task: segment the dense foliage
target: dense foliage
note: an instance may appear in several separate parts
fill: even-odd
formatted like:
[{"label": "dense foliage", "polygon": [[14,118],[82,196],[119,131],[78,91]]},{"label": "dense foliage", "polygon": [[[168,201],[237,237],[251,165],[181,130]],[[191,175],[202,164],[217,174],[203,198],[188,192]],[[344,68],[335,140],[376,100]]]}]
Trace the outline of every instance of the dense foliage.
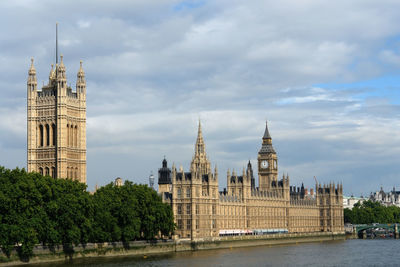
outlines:
[{"label": "dense foliage", "polygon": [[72,244],[92,242],[108,242],[119,241],[128,242],[133,240],[144,239],[150,240],[158,237],[171,235],[174,227],[172,210],[170,206],[162,202],[156,191],[144,185],[137,185],[128,181],[122,186],[116,186],[112,183],[100,188],[92,195],[86,191],[86,185],[69,179],[54,179],[50,177],[44,177],[37,173],[28,173],[23,169],[10,170],[0,166],[0,247],[8,257],[16,244],[21,257],[29,257],[32,253],[33,246],[39,243],[50,246],[63,245],[65,249],[70,249]]},{"label": "dense foliage", "polygon": [[344,219],[345,223],[360,224],[385,223],[383,224],[392,223],[400,223],[400,207],[394,206],[390,206],[388,207],[384,206],[377,202],[370,201],[366,201],[361,204],[357,202],[352,209],[347,209],[349,208],[344,209]]}]

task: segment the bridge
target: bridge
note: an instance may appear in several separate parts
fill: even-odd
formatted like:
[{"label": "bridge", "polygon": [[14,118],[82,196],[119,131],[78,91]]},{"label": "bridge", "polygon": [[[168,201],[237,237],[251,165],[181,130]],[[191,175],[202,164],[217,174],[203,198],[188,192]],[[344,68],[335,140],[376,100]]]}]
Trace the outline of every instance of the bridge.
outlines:
[{"label": "bridge", "polygon": [[385,229],[389,231],[387,232],[391,232],[395,234],[395,238],[398,238],[399,236],[399,228],[400,224],[395,223],[393,224],[369,224],[353,225],[353,232],[354,234],[359,236],[360,237],[364,232],[365,231],[369,229],[375,229],[379,228],[380,229]]}]

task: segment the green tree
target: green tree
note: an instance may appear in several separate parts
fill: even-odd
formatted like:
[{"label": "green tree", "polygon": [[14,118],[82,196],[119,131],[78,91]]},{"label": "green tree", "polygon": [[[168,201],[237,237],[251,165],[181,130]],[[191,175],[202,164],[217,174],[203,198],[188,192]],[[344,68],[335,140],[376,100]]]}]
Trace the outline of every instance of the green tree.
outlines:
[{"label": "green tree", "polygon": [[[138,185],[128,181],[122,186],[118,187],[111,183],[99,189],[93,196],[86,191],[86,185],[82,183],[68,179],[55,179],[35,173],[28,173],[23,169],[10,170],[0,166],[0,247],[8,257],[15,246],[22,259],[27,259],[31,256],[34,245],[40,243],[51,246],[63,245],[66,252],[71,252],[73,244],[92,242],[120,241],[127,242],[138,239],[153,239],[162,235],[167,236],[172,235],[174,228],[173,216],[171,207],[164,203],[156,191],[144,185]],[[389,214],[395,214],[399,219],[399,212],[393,211]]]}]

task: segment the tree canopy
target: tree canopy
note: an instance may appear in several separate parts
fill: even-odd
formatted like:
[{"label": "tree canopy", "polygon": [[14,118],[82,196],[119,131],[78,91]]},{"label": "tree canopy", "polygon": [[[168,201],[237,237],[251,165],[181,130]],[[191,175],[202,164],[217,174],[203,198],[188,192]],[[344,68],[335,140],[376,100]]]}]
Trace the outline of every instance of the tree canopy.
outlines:
[{"label": "tree canopy", "polygon": [[71,248],[72,244],[92,242],[114,242],[118,241],[127,242],[142,239],[149,240],[164,236],[170,236],[174,229],[173,215],[171,207],[163,202],[157,192],[145,185],[138,185],[128,181],[122,186],[116,186],[113,182],[100,188],[93,195],[86,191],[86,184],[68,179],[56,179],[36,173],[28,173],[23,169],[10,170],[0,166],[0,245],[4,253],[8,256],[16,245],[21,257],[31,257],[33,246],[40,243],[48,246],[62,245],[66,248]]},{"label": "tree canopy", "polygon": [[344,223],[360,224],[383,223],[383,224],[392,223],[400,223],[400,207],[394,206],[389,206],[387,207],[377,202],[371,201],[369,200],[362,203],[363,204],[357,203],[354,205],[353,209],[347,209],[349,208],[344,209]]}]

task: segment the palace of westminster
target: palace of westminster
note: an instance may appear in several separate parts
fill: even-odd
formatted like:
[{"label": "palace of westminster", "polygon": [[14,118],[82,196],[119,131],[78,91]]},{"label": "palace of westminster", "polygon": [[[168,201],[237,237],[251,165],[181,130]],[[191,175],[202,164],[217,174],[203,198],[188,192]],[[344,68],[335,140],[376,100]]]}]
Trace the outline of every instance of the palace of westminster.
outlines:
[{"label": "palace of westminster", "polygon": [[[220,192],[218,188],[218,172],[216,166],[213,172],[207,156],[200,123],[199,124],[194,156],[189,171],[185,172],[181,167],[178,171],[175,166],[168,168],[166,159],[163,160],[158,179],[159,192],[163,200],[172,206],[175,222],[177,227],[175,233],[179,238],[199,238],[238,234],[312,232],[344,232],[342,184],[331,184],[322,186],[316,182],[315,190],[308,191],[302,186],[297,188],[289,185],[289,176],[284,176],[278,181],[278,158],[272,144],[272,139],[266,126],[258,156],[258,188],[256,185],[251,162],[241,174],[227,172],[227,188]],[[66,69],[61,55],[60,63],[51,67],[48,84],[38,91],[36,74],[33,59],[28,73],[27,90],[27,163],[28,171],[59,178],[71,179],[86,183],[86,81],[81,61],[77,76],[76,89],[67,86]]]}]

